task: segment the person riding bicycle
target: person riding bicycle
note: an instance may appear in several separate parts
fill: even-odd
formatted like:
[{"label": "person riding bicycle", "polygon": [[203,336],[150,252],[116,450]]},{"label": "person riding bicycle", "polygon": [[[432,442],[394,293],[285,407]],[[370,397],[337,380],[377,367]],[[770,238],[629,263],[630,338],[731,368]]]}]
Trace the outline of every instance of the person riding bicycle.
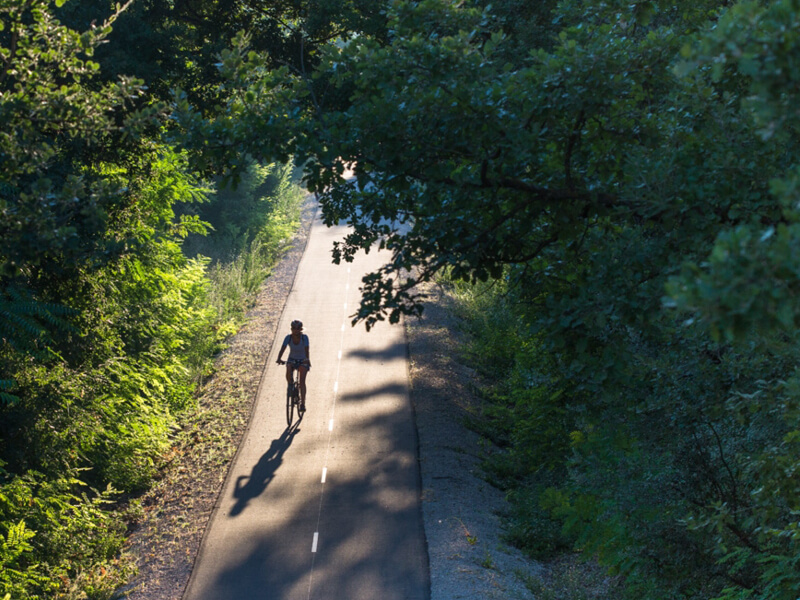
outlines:
[{"label": "person riding bicycle", "polygon": [[[307,373],[311,367],[309,344],[309,339],[307,335],[302,333],[303,327],[302,321],[294,320],[291,324],[291,333],[285,337],[276,362],[281,365],[287,364],[286,379],[290,387],[292,383],[293,371],[296,367],[299,371],[299,382],[301,399],[300,410],[305,412],[306,384],[305,382]],[[289,348],[289,354],[286,361],[282,361],[282,357],[287,347]]]}]

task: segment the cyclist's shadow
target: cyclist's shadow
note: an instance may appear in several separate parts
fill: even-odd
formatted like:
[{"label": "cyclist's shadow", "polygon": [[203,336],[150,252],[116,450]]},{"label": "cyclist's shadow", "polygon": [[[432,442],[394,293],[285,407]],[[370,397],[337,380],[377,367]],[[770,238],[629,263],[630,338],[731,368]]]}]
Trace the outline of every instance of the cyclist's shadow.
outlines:
[{"label": "cyclist's shadow", "polygon": [[245,509],[249,501],[259,496],[266,488],[273,479],[278,468],[282,464],[284,454],[291,444],[294,437],[299,430],[299,420],[284,431],[280,437],[272,442],[269,448],[254,467],[249,476],[241,476],[237,478],[233,495],[237,500],[230,512],[230,516],[237,516]]}]

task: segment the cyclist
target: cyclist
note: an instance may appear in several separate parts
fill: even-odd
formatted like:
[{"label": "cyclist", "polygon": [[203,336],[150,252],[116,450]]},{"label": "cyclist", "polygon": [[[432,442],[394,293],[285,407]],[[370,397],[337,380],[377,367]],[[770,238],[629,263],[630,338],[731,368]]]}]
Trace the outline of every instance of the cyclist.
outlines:
[{"label": "cyclist", "polygon": [[[287,364],[286,375],[287,382],[291,386],[292,383],[293,371],[296,367],[299,371],[299,380],[301,400],[300,410],[305,412],[306,384],[306,376],[311,367],[309,344],[309,339],[307,335],[302,333],[303,329],[303,325],[301,321],[297,320],[293,320],[291,324],[291,333],[285,337],[276,362],[280,365]],[[286,361],[282,361],[282,357],[288,346],[289,354]]]}]

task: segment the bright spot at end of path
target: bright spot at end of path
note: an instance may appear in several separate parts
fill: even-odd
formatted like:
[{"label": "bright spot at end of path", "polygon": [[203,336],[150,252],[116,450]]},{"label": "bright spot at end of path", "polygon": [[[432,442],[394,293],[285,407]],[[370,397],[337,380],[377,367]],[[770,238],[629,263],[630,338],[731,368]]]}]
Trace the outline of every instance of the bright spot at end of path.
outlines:
[{"label": "bright spot at end of path", "polygon": [[317,549],[318,541],[318,532],[315,532],[313,537],[312,548],[312,553],[316,553]]},{"label": "bright spot at end of path", "polygon": [[327,467],[324,467],[322,471],[322,474],[321,483],[325,483],[326,479],[327,471]]}]

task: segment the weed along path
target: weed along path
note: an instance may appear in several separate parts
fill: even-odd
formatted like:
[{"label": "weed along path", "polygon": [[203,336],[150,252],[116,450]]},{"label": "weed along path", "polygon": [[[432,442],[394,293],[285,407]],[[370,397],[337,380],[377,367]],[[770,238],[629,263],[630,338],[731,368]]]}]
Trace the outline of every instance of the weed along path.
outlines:
[{"label": "weed along path", "polygon": [[[344,228],[327,228],[317,220],[313,225],[260,386],[251,423],[233,463],[202,544],[184,600],[351,600],[355,599],[428,600],[430,581],[421,512],[416,432],[409,398],[406,342],[403,327],[379,323],[368,333],[363,326],[351,327],[349,317],[357,307],[362,275],[380,266],[384,259],[375,251],[348,265],[333,265],[329,254],[334,240],[343,238]],[[301,320],[310,339],[312,367],[308,377],[307,412],[300,422],[287,429],[285,413],[285,370],[274,363],[291,320]]]}]

